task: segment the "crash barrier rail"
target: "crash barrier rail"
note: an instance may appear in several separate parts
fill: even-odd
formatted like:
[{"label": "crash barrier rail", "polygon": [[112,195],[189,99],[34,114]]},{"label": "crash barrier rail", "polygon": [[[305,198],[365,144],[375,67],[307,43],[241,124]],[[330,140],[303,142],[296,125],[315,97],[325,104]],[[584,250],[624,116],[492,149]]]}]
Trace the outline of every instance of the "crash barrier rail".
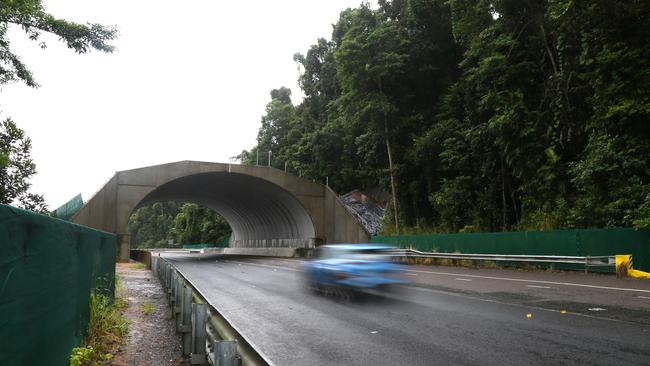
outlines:
[{"label": "crash barrier rail", "polygon": [[192,365],[233,366],[264,365],[271,364],[252,347],[250,343],[242,336],[214,306],[210,304],[197,288],[179,271],[168,261],[161,257],[154,254],[150,260],[152,270],[159,278],[171,306],[176,323],[176,331],[182,335],[182,352],[184,356],[189,356]]},{"label": "crash barrier rail", "polygon": [[459,233],[439,233],[392,236],[375,236],[370,240],[374,243],[384,243],[404,249],[413,249],[425,252],[452,253],[469,253],[511,255],[574,256],[588,257],[605,256],[621,253],[634,255],[634,264],[639,270],[650,271],[650,230],[630,228],[613,228],[611,229],[584,229],[562,230],[505,232]]},{"label": "crash barrier rail", "polygon": [[424,258],[445,259],[462,260],[485,261],[508,262],[544,263],[555,264],[553,263],[568,264],[578,264],[584,266],[585,273],[589,271],[590,267],[607,267],[616,268],[616,256],[560,256],[538,255],[511,255],[489,254],[473,254],[451,253],[424,252],[412,249],[396,249],[387,251],[389,256],[411,258]]}]

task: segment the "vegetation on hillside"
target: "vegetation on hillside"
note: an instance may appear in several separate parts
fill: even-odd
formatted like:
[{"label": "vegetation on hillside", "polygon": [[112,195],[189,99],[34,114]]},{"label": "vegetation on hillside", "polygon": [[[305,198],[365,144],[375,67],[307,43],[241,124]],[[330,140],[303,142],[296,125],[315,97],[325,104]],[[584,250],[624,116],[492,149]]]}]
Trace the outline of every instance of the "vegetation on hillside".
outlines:
[{"label": "vegetation on hillside", "polygon": [[[298,82],[306,98],[295,105],[287,88],[274,89],[262,120],[256,146],[241,155],[247,165],[272,151],[272,166],[323,182],[327,176],[331,187],[340,192],[383,185],[397,197],[390,209],[410,231],[494,231],[527,229],[540,230],[562,228],[647,226],[650,209],[650,61],[648,17],[650,2],[637,0],[599,0],[584,2],[569,0],[379,0],[376,10],[366,4],[342,11],[329,40],[318,39],[305,54],[293,55],[301,70]],[[384,231],[395,232],[397,221],[390,217]]]}]

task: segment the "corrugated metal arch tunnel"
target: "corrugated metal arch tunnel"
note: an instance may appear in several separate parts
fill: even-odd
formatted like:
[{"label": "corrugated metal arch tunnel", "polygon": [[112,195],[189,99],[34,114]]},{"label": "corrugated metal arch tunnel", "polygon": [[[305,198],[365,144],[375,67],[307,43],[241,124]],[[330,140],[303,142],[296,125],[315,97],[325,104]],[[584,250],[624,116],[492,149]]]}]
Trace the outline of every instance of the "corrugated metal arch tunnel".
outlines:
[{"label": "corrugated metal arch tunnel", "polygon": [[244,245],[249,245],[257,241],[284,240],[288,239],[313,240],[316,236],[314,225],[307,211],[294,196],[282,188],[266,180],[243,174],[219,172],[212,172],[186,176],[170,181],[156,188],[142,199],[135,209],[156,202],[167,201],[190,202],[202,205],[218,212],[230,224],[233,234],[230,241]]}]

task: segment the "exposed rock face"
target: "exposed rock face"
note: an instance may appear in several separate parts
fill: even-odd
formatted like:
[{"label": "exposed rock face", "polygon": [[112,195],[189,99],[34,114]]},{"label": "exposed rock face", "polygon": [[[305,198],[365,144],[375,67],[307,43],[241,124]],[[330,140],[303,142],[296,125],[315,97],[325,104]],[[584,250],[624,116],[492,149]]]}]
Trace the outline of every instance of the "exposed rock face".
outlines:
[{"label": "exposed rock face", "polygon": [[376,235],[382,230],[382,219],[384,214],[385,208],[369,196],[358,190],[354,190],[340,197],[347,207],[359,220],[367,232],[371,235]]}]

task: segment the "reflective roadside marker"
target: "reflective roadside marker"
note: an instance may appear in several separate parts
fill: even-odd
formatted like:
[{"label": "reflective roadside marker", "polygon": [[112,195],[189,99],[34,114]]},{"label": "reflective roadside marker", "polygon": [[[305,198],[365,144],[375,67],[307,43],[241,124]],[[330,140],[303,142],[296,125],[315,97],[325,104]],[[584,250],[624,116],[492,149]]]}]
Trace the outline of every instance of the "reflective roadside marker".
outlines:
[{"label": "reflective roadside marker", "polygon": [[565,314],[568,312],[565,310],[561,310],[561,314]]},{"label": "reflective roadside marker", "polygon": [[529,319],[533,318],[532,317],[532,313],[529,313],[525,316]]}]

